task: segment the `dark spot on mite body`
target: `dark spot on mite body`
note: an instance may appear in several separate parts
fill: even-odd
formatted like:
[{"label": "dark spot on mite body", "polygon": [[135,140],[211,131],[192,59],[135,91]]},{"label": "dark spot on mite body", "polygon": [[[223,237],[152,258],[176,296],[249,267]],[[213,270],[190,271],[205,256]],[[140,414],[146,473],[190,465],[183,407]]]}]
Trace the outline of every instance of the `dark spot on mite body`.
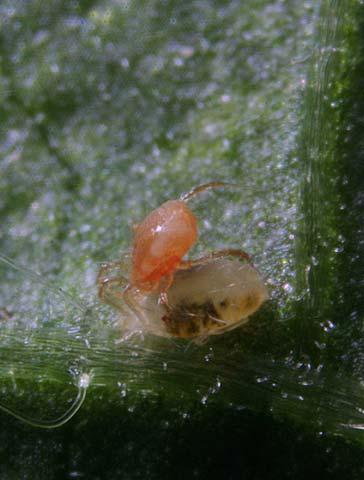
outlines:
[{"label": "dark spot on mite body", "polygon": [[195,317],[193,320],[186,324],[187,329],[187,333],[192,334],[190,335],[196,334],[200,331],[198,319],[197,321]]},{"label": "dark spot on mite body", "polygon": [[220,307],[224,308],[228,306],[229,303],[227,299],[224,300],[220,302]]},{"label": "dark spot on mite body", "polygon": [[247,295],[245,304],[246,308],[251,308],[255,303],[255,298],[251,295]]},{"label": "dark spot on mite body", "polygon": [[218,314],[212,302],[206,302],[203,304],[188,304],[182,302],[172,308],[168,315],[163,315],[162,320],[166,327],[167,332],[181,338],[186,338],[195,337],[203,333],[207,329],[221,327],[214,318],[219,318]]},{"label": "dark spot on mite body", "polygon": [[212,303],[210,302],[206,302],[204,311],[202,313],[202,318],[201,318],[203,326],[206,328],[211,322],[211,317],[209,317],[215,313],[213,312],[217,313],[216,312]]},{"label": "dark spot on mite body", "polygon": [[210,319],[208,314],[207,312],[203,315],[202,319],[202,323],[205,328],[209,323]]}]

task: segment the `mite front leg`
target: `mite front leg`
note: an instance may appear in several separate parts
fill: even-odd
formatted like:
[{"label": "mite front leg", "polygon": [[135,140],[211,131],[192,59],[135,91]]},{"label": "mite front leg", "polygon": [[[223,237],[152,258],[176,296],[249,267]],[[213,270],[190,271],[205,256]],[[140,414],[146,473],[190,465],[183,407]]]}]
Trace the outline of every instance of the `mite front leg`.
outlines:
[{"label": "mite front leg", "polygon": [[237,249],[224,249],[219,251],[213,252],[209,254],[198,259],[182,261],[178,268],[179,269],[189,269],[195,266],[202,265],[208,263],[213,260],[216,260],[222,258],[231,256],[233,257],[237,257],[246,261],[253,267],[255,268],[253,264],[250,256],[245,251]]},{"label": "mite front leg", "polygon": [[173,282],[174,276],[173,274],[169,274],[162,278],[159,286],[160,290],[158,301],[159,304],[164,306],[168,312],[172,309],[171,308],[168,302],[168,290],[172,284]]},{"label": "mite front leg", "polygon": [[112,278],[116,277],[125,278],[121,272],[127,271],[129,266],[128,254],[124,253],[120,260],[109,262],[105,262],[100,265],[99,274],[98,272],[97,282],[99,283],[102,279],[107,278]]},{"label": "mite front leg", "polygon": [[127,279],[120,275],[112,276],[115,272],[116,269],[120,270],[120,262],[112,262],[108,263],[102,264],[97,278],[98,289],[98,293],[99,299],[103,302],[108,304],[118,309],[122,309],[122,303],[123,291],[128,283]]},{"label": "mite front leg", "polygon": [[148,323],[148,320],[145,311],[141,306],[141,302],[143,297],[137,289],[130,284],[124,289],[123,294],[123,298],[125,302],[130,309],[138,318],[142,323]]},{"label": "mite front leg", "polygon": [[226,187],[230,187],[235,188],[239,185],[223,182],[216,181],[214,182],[210,182],[206,184],[200,185],[194,188],[188,192],[183,194],[180,196],[180,200],[187,202],[192,198],[197,195],[207,190],[209,190],[213,188]]},{"label": "mite front leg", "polygon": [[113,278],[106,278],[103,282],[99,284],[98,295],[100,300],[104,303],[106,303],[120,310],[123,306],[123,291],[125,288],[125,284],[126,282],[124,278],[115,277]]}]

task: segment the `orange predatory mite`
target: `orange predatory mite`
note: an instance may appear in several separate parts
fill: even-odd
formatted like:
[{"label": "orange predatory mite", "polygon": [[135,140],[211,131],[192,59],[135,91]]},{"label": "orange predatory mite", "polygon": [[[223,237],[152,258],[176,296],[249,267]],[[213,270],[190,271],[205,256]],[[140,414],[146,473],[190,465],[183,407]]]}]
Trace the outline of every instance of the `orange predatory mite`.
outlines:
[{"label": "orange predatory mite", "polygon": [[[184,256],[196,242],[198,237],[197,219],[188,207],[187,202],[194,196],[206,190],[217,187],[236,186],[223,182],[212,182],[195,187],[189,192],[184,194],[177,200],[169,200],[153,211],[136,227],[133,245],[130,282],[123,291],[124,300],[131,309],[138,314],[139,310],[137,296],[159,291],[159,302],[163,304],[168,308],[168,297],[167,292],[172,283],[176,271],[180,269],[188,269],[194,266],[206,263],[214,259],[229,256],[241,257],[251,263],[249,255],[243,251],[236,249],[224,249],[195,260],[183,260]],[[99,275],[99,298],[104,301],[105,287],[111,283],[120,283],[120,279],[108,277],[107,272],[112,269],[115,262],[102,265]]]}]

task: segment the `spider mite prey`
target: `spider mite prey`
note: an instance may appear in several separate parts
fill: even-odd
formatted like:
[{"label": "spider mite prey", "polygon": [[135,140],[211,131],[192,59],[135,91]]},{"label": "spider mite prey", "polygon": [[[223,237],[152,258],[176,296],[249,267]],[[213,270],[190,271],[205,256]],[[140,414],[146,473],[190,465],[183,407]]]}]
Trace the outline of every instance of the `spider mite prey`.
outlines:
[{"label": "spider mite prey", "polygon": [[[196,260],[183,260],[184,256],[196,242],[198,237],[197,220],[186,203],[196,195],[211,188],[230,186],[221,182],[212,182],[196,187],[176,200],[169,200],[153,211],[136,227],[131,256],[131,268],[129,284],[117,271],[121,262],[103,263],[98,276],[99,299],[122,310],[121,298],[136,315],[145,327],[156,334],[188,338],[225,331],[255,311],[267,297],[267,292],[247,253],[237,249],[226,249],[213,252]],[[220,276],[219,290],[222,290],[231,283],[226,272],[230,272],[240,286],[245,285],[241,290],[241,295],[248,295],[246,285],[251,282],[256,291],[252,296],[249,292],[249,308],[241,308],[242,302],[235,288],[233,300],[227,291],[219,309],[210,307],[214,304],[214,292],[218,291],[214,276]],[[178,289],[178,284],[190,284],[200,277],[199,286],[204,285],[211,298],[201,297],[201,289],[198,303],[191,304],[193,296],[187,287]],[[228,260],[227,257],[236,257],[249,263],[244,265],[240,262]],[[151,301],[154,302],[154,311],[159,310],[158,319],[153,318]],[[173,301],[170,297],[170,292],[174,292]],[[216,324],[225,328],[216,328]],[[209,288],[214,283],[214,290]],[[181,299],[184,306],[181,310]],[[184,298],[177,298],[181,294]],[[223,278],[225,283],[220,283]]]}]

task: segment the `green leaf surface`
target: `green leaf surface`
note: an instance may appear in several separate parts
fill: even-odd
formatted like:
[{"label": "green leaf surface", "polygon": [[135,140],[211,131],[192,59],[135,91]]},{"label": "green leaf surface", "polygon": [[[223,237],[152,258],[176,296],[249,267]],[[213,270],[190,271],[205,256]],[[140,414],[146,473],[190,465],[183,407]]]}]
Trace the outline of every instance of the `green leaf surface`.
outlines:
[{"label": "green leaf surface", "polygon": [[[38,432],[1,413],[0,478],[139,478],[241,478],[306,478],[315,470],[342,478],[344,460],[352,478],[362,475],[363,375],[363,210],[363,73],[363,5],[353,0],[311,2],[130,0],[25,2],[5,0],[0,4],[0,355],[1,403],[33,418],[55,418],[67,409],[76,395],[75,385],[80,372],[92,375],[84,406],[62,431]],[[118,312],[98,302],[96,280],[100,262],[121,258],[132,244],[132,226],[142,220],[150,210],[199,184],[215,180],[235,183],[239,188],[215,190],[190,202],[199,221],[200,237],[189,258],[223,248],[240,248],[250,253],[270,290],[270,299],[247,325],[198,345],[188,341],[147,335],[122,341],[123,332],[117,325]],[[301,449],[314,459],[310,466],[300,459]],[[37,461],[37,456],[49,455],[51,467]]]}]

